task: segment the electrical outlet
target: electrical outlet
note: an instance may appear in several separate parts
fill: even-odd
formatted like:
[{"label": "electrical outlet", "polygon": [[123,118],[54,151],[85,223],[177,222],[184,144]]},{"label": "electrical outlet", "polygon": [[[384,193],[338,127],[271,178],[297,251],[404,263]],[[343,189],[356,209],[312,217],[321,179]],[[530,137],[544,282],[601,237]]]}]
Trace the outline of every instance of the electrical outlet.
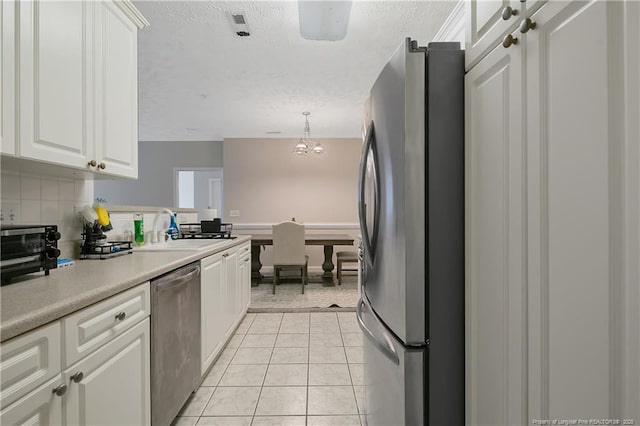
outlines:
[{"label": "electrical outlet", "polygon": [[19,222],[20,207],[20,203],[3,203],[0,209],[0,222],[4,224],[13,224]]},{"label": "electrical outlet", "polygon": [[230,210],[230,217],[239,217],[240,215],[240,211],[238,210]]}]

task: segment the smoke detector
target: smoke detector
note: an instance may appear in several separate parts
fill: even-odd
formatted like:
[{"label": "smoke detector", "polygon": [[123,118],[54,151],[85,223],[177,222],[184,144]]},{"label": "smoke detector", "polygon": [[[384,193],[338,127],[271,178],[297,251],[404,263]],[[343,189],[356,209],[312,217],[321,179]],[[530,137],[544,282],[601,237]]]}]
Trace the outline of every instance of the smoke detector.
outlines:
[{"label": "smoke detector", "polygon": [[249,27],[244,14],[242,13],[231,13],[230,16],[233,29],[236,34],[241,37],[245,37],[250,36],[250,32]]}]

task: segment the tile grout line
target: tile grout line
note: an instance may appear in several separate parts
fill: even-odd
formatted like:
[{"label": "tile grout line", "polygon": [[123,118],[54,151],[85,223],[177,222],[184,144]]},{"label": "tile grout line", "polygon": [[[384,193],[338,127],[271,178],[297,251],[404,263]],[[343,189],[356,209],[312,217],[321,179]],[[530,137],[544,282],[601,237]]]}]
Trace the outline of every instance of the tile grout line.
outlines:
[{"label": "tile grout line", "polygon": [[[251,425],[253,425],[257,413],[257,409],[264,386],[271,362],[272,356],[273,358],[273,353],[279,332],[284,316],[282,313],[278,327],[278,330],[276,334],[276,338],[274,341],[274,345],[271,349],[271,352],[267,364],[267,368],[265,372],[256,403],[251,421]],[[257,317],[257,314],[254,318],[254,322]]]},{"label": "tile grout line", "polygon": [[311,313],[309,313],[309,318],[308,322],[309,330],[309,335],[307,347],[307,370],[306,393],[305,416],[305,426],[309,425],[308,424],[309,410],[309,391],[310,369],[310,356],[311,348],[310,350],[311,332]]},{"label": "tile grout line", "polygon": [[[345,357],[347,362],[347,366],[349,373],[353,395],[356,406],[356,414],[358,417],[358,421],[361,425],[362,423],[360,416],[360,409],[358,405],[358,402],[355,390],[355,387],[352,373],[351,368],[351,364],[349,361],[346,351],[346,346],[344,346],[344,338],[343,340],[343,348],[345,353]],[[338,324],[339,324],[341,339],[343,335],[342,328],[342,327],[340,323],[340,319],[338,317]]]},{"label": "tile grout line", "polygon": [[[233,355],[229,361],[225,366],[221,374],[219,379],[214,387],[214,390],[209,397],[197,419],[196,424],[197,425],[201,418],[207,416],[203,416],[203,415],[213,396],[218,389],[220,383],[225,374],[230,366],[233,359],[237,353],[241,343],[246,336],[246,332],[242,338],[240,344],[235,348],[231,348],[227,347],[223,348],[220,354],[227,349],[235,349]],[[250,327],[256,317],[254,315],[249,326]],[[216,361],[209,371],[215,367]],[[237,333],[237,327],[234,334],[235,336]],[[198,390],[204,386],[200,385],[198,389]]]}]

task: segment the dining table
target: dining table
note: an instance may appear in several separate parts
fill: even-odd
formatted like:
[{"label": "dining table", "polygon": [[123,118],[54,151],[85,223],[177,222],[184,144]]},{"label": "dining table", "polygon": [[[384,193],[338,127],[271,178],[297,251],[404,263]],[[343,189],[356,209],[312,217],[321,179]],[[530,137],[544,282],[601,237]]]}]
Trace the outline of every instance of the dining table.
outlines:
[{"label": "dining table", "polygon": [[[353,246],[354,242],[354,238],[348,234],[305,234],[305,245],[310,246],[324,246],[324,260],[322,266],[323,272],[322,276],[323,284],[327,286],[335,285],[333,271],[335,266],[332,262],[334,247],[342,245],[349,246]],[[273,234],[253,234],[251,240],[251,277],[253,282],[259,282],[263,277],[260,271],[262,264],[260,260],[260,255],[261,247],[269,245],[273,245]]]}]

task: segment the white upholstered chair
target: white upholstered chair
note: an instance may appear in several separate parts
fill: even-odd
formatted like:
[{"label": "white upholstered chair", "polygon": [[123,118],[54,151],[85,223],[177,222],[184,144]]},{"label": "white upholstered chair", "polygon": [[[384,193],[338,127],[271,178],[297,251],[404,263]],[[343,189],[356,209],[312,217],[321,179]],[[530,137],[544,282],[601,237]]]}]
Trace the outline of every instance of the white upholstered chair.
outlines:
[{"label": "white upholstered chair", "polygon": [[304,288],[308,278],[308,272],[307,268],[308,262],[308,256],[305,255],[305,246],[304,225],[290,221],[288,222],[283,222],[272,227],[273,233],[273,248],[274,264],[273,287],[273,294],[275,294],[276,285],[278,284],[280,271],[287,269],[299,269],[301,273],[302,287],[302,292],[304,295]]}]

